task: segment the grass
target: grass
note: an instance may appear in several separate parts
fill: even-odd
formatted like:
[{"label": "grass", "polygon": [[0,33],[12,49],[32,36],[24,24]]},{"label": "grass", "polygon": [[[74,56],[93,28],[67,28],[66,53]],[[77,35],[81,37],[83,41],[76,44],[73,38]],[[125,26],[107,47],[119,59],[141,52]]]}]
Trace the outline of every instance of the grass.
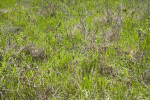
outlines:
[{"label": "grass", "polygon": [[21,99],[32,100],[38,99],[38,100],[61,99],[85,99],[120,100],[150,100],[150,24],[149,20],[150,20],[149,0],[140,1],[142,0],[95,0],[93,1],[87,0],[15,0],[1,0],[0,3],[0,100],[23,100]]}]

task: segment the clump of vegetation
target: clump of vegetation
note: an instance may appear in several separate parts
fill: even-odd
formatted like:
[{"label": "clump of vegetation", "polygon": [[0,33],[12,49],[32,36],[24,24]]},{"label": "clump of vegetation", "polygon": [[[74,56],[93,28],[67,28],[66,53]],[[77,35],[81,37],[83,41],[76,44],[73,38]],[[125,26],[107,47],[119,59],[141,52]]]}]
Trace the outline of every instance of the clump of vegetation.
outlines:
[{"label": "clump of vegetation", "polygon": [[97,0],[92,1],[88,0],[21,0],[2,0],[0,3],[0,75],[0,99],[4,100],[5,99],[26,99],[33,100],[38,99],[42,100],[53,99],[99,99],[114,100],[127,99],[148,100],[150,97],[150,41],[150,26],[149,22],[150,6],[149,0],[140,1],[142,0]]}]

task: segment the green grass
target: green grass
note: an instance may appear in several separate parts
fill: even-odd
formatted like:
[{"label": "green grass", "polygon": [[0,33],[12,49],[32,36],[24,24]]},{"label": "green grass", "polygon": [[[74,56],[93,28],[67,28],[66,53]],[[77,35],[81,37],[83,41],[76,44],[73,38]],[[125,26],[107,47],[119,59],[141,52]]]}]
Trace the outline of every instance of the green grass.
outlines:
[{"label": "green grass", "polygon": [[9,100],[28,100],[70,99],[93,100],[91,99],[102,100],[150,100],[150,24],[150,4],[149,0],[96,0],[92,1],[88,0],[0,0],[0,100],[8,99]]}]

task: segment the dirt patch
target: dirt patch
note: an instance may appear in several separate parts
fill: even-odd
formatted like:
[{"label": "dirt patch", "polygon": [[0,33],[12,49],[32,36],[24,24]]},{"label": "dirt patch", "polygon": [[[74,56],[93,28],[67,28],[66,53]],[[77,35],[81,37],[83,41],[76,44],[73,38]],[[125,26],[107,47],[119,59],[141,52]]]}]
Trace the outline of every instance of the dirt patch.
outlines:
[{"label": "dirt patch", "polygon": [[43,60],[46,56],[45,50],[46,51],[45,49],[42,49],[38,47],[34,44],[31,43],[25,46],[20,49],[22,53],[23,52],[26,54],[24,55],[29,55],[29,54],[35,59],[39,59]]},{"label": "dirt patch", "polygon": [[150,84],[150,70],[146,70],[144,71],[143,72],[143,79],[144,83],[149,84]]},{"label": "dirt patch", "polygon": [[17,44],[15,44],[7,46],[5,51],[8,52],[12,52],[13,50],[13,54],[15,58],[15,55],[19,55],[22,54],[20,55],[24,54],[25,56],[30,55],[31,55],[33,59],[38,59],[42,60],[46,58],[46,49],[44,48],[40,48],[36,45],[32,43],[30,43],[26,45],[22,47],[21,47]]},{"label": "dirt patch", "polygon": [[98,71],[99,74],[103,75],[110,76],[110,75],[114,77],[116,76],[116,70],[111,66],[102,66],[104,67],[100,67]]},{"label": "dirt patch", "polygon": [[9,9],[0,9],[0,13],[6,13],[4,14],[11,12],[11,10]]}]

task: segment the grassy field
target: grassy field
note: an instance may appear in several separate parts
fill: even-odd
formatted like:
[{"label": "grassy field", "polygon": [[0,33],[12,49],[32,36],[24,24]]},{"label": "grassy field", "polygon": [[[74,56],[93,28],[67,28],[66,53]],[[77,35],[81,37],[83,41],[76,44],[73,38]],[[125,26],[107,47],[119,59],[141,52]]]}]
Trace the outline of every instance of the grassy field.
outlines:
[{"label": "grassy field", "polygon": [[0,100],[66,100],[70,99],[77,100],[150,100],[150,0],[0,0]]}]

